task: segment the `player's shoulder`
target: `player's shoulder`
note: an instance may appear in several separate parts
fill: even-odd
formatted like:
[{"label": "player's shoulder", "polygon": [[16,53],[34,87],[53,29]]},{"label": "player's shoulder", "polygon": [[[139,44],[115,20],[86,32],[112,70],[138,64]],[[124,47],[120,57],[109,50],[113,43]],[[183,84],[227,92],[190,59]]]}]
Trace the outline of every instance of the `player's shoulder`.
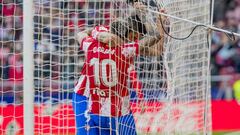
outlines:
[{"label": "player's shoulder", "polygon": [[88,47],[93,44],[97,42],[96,41],[93,37],[89,36],[90,37],[85,37],[82,42],[83,47],[84,46],[88,46]]}]

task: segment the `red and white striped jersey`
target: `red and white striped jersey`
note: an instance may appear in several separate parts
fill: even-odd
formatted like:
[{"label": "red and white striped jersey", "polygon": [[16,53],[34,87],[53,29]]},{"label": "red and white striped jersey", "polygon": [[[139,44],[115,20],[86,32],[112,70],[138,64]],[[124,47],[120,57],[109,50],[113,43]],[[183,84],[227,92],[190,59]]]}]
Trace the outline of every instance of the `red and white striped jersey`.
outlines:
[{"label": "red and white striped jersey", "polygon": [[129,75],[128,70],[134,62],[134,58],[138,53],[138,43],[134,42],[125,44],[120,46],[110,48],[106,44],[102,44],[92,37],[88,37],[84,39],[80,45],[80,49],[82,49],[85,53],[85,62],[83,68],[81,72],[81,76],[76,86],[74,91],[79,94],[89,97],[91,106],[90,112],[104,116],[120,116],[128,114],[130,112],[129,97],[130,99],[129,92],[127,86],[127,82]]}]

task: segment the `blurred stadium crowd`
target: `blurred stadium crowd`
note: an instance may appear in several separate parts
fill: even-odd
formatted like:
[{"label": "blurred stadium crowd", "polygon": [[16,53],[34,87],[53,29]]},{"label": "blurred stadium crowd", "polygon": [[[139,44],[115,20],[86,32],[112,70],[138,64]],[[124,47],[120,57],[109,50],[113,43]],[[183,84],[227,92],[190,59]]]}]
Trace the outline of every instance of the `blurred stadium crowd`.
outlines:
[{"label": "blurred stadium crowd", "polygon": [[[83,55],[76,59],[77,58],[73,55],[78,49],[73,45],[75,44],[74,37],[76,26],[84,28],[85,24],[92,25],[103,21],[107,21],[110,16],[107,10],[110,7],[109,3],[89,4],[82,2],[64,2],[56,3],[52,6],[57,7],[50,11],[48,2],[44,6],[39,6],[36,1],[35,8],[35,30],[34,41],[35,53],[34,57],[35,63],[35,85],[36,89],[44,87],[49,87],[54,84],[44,84],[44,80],[50,79],[55,80],[63,80],[67,81],[76,79],[79,67],[81,64],[76,68],[75,63],[83,63]],[[11,93],[13,91],[21,93],[22,89],[23,71],[23,47],[22,43],[23,25],[23,15],[22,0],[0,0],[0,74],[1,92],[5,91]],[[234,91],[234,86],[240,85],[236,80],[240,80],[240,40],[232,41],[223,33],[213,32],[212,38],[211,65],[212,76],[212,99],[231,99],[235,98]],[[240,33],[240,0],[215,0],[215,6],[214,23],[217,27],[226,29]],[[101,14],[96,13],[94,9],[100,9],[98,8],[106,9],[106,11]],[[58,90],[61,84],[55,83],[54,89]],[[77,15],[73,9],[77,9],[75,8],[82,9]],[[86,6],[92,10],[85,11]],[[72,86],[63,86],[67,88]],[[8,85],[13,83],[16,85]]]},{"label": "blurred stadium crowd", "polygon": [[[213,32],[212,38],[211,55],[211,72],[212,76],[218,75],[216,77],[212,77],[212,98],[217,99],[231,99],[239,96],[239,92],[237,92],[239,88],[240,82],[236,80],[240,80],[240,41],[237,37],[235,41],[231,41],[224,33]],[[215,0],[214,19],[214,25],[220,28],[226,29],[240,34],[240,0]]]}]

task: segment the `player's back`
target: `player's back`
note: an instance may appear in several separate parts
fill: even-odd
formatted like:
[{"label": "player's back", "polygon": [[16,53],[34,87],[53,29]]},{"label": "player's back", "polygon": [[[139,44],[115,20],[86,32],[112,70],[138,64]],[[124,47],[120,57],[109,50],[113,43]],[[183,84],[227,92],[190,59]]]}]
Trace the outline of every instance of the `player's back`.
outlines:
[{"label": "player's back", "polygon": [[[129,103],[124,107],[122,101],[129,101],[129,99],[123,99],[125,98],[129,98],[129,92],[127,87],[128,73],[128,69],[133,62],[134,61],[134,57],[137,53],[138,47],[136,43],[132,43],[116,46],[118,47],[108,47],[108,45],[101,43],[91,37],[87,37],[89,38],[84,39],[80,47],[85,53],[85,64],[83,68],[81,73],[82,75],[80,79],[79,79],[81,84],[78,84],[78,89],[77,93],[79,93],[88,97],[92,96],[91,97],[93,103],[92,106],[92,111],[95,113],[100,113],[101,109],[99,109],[103,107],[103,102],[110,102],[105,106],[112,106],[110,107],[105,107],[105,110],[109,110],[106,108],[111,108],[112,115],[120,115],[124,112],[116,110],[122,110],[119,108],[124,108],[128,111]],[[108,101],[107,99],[112,99]]]},{"label": "player's back", "polygon": [[[100,43],[96,41],[96,40],[92,38],[88,38],[82,43],[85,44],[90,44],[87,51],[85,58],[86,58],[85,63],[86,64],[83,70],[82,74],[84,74],[88,75],[90,82],[90,89],[97,88],[95,89],[100,89],[108,92],[111,87],[112,92],[118,92],[114,94],[118,94],[122,96],[127,95],[126,85],[128,74],[128,69],[133,62],[135,54],[137,54],[135,52],[137,48],[133,46],[135,44],[126,44],[122,46],[114,47],[109,47],[105,44]],[[103,96],[110,96],[106,93],[105,95],[100,95]]]}]

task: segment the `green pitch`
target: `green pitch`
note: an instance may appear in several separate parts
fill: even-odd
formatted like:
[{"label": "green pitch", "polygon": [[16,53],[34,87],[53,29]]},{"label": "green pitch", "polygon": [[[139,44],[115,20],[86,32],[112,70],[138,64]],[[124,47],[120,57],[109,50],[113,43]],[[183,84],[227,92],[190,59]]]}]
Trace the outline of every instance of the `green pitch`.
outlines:
[{"label": "green pitch", "polygon": [[240,131],[236,131],[238,132],[213,132],[213,135],[240,135]]}]

